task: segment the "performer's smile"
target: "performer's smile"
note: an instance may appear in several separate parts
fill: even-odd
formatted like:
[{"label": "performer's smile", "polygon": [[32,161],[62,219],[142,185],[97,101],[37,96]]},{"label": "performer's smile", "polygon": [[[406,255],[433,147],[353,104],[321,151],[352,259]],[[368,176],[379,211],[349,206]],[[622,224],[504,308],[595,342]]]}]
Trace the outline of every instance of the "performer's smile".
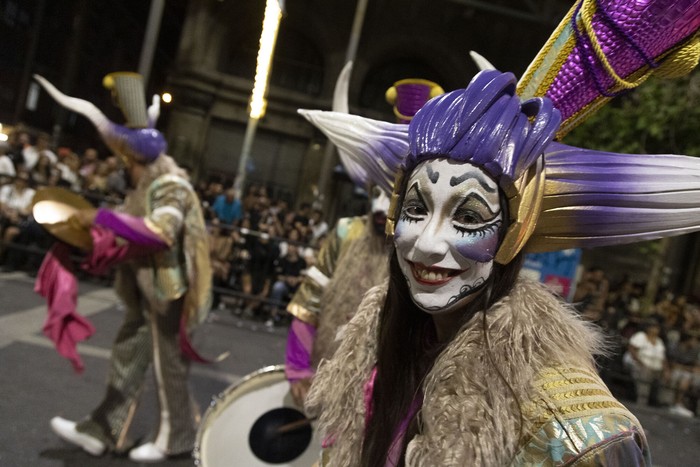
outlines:
[{"label": "performer's smile", "polygon": [[469,268],[462,270],[444,268],[432,266],[428,266],[418,263],[412,262],[407,259],[405,260],[410,264],[413,275],[416,281],[421,284],[435,286],[441,285],[447,283],[453,278],[467,271]]}]

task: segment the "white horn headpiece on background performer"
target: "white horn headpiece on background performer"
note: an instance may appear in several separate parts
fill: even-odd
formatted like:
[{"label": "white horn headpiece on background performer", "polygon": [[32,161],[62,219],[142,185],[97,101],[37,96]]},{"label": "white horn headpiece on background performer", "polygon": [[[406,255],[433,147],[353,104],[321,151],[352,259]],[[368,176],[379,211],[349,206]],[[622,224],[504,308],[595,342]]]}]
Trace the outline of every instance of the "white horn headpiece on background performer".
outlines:
[{"label": "white horn headpiece on background performer", "polygon": [[162,133],[154,128],[160,111],[160,97],[154,96],[152,105],[146,110],[143,85],[141,76],[135,73],[127,72],[116,72],[106,76],[103,81],[104,86],[111,91],[115,102],[122,111],[127,120],[126,126],[120,125],[111,121],[93,104],[85,100],[65,95],[42,76],[33,75],[37,81],[60,105],[89,119],[97,129],[104,141],[111,150],[122,158],[128,166],[133,161],[145,164],[151,163],[167,150],[167,144]]}]

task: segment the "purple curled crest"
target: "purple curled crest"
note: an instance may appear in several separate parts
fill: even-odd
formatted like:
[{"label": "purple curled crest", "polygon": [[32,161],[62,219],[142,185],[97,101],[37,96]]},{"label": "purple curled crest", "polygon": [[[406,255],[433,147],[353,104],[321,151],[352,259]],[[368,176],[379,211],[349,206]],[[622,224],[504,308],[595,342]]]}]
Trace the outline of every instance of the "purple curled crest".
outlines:
[{"label": "purple curled crest", "polygon": [[469,162],[482,168],[496,180],[515,181],[541,155],[548,144],[552,141],[561,121],[560,113],[547,98],[534,98],[522,103],[515,93],[517,80],[512,73],[504,73],[494,70],[486,70],[477,74],[465,89],[455,90],[431,100],[418,112],[409,125],[409,154],[404,165],[410,170],[422,161],[444,156],[459,162]]},{"label": "purple curled crest", "polygon": [[[149,128],[131,129],[119,125],[115,125],[115,135],[123,144],[119,149],[140,161],[147,164],[154,161],[167,150],[167,143],[162,133],[155,129]],[[109,142],[109,137],[105,135],[105,139]]]},{"label": "purple curled crest", "polygon": [[153,162],[162,154],[166,152],[167,148],[167,143],[162,133],[156,129],[150,128],[142,128],[134,129],[110,122],[105,128],[100,128],[100,134],[107,145],[115,152],[145,164],[149,164]]}]

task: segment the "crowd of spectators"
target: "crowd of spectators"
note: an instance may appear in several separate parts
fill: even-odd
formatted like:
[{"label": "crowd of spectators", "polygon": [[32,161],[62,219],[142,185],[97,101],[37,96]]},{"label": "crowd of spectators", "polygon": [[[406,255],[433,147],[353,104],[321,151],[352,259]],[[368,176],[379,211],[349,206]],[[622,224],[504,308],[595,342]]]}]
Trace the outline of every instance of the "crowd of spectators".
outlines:
[{"label": "crowd of spectators", "polygon": [[48,235],[31,217],[32,200],[37,189],[41,187],[62,187],[82,194],[96,204],[104,203],[117,204],[124,195],[126,184],[116,157],[101,157],[95,148],[86,148],[80,156],[68,147],[51,148],[51,136],[41,132],[35,134],[20,126],[10,134],[7,141],[0,141],[0,264],[3,270],[24,270],[34,274],[40,263],[43,251],[53,241]]},{"label": "crowd of spectators", "polygon": [[577,287],[573,304],[585,318],[601,326],[613,348],[613,354],[600,361],[602,376],[621,398],[635,400],[638,404],[669,408],[673,414],[693,418],[700,410],[700,305],[692,303],[683,295],[676,295],[667,290],[661,291],[654,302],[648,305],[644,304],[645,284],[623,279],[613,285],[601,268],[592,267],[585,272]]},{"label": "crowd of spectators", "polygon": [[[329,229],[322,212],[305,202],[296,210],[291,209],[286,199],[272,197],[264,185],[251,184],[242,197],[232,186],[232,179],[212,177],[195,186],[201,199],[209,229],[211,258],[214,272],[215,300],[222,307],[230,306],[234,312],[265,321],[270,327],[285,320],[285,313],[281,312],[299,284],[304,271],[314,263],[316,249]],[[57,186],[78,192],[97,206],[120,204],[128,185],[118,158],[108,154],[100,154],[96,148],[88,147],[78,154],[68,147],[52,148],[50,135],[43,133],[34,134],[20,127],[11,134],[7,142],[0,142],[0,266],[4,270],[23,270],[31,274],[36,273],[43,254],[53,240],[31,217],[31,205],[36,189],[45,186]]]},{"label": "crowd of spectators", "polygon": [[290,209],[288,202],[281,198],[271,197],[265,185],[251,184],[242,197],[231,187],[231,183],[214,178],[198,186],[199,195],[202,200],[210,230],[210,240],[216,297],[220,306],[231,306],[234,311],[248,317],[263,319],[268,326],[274,326],[285,321],[288,317],[282,311],[299,285],[306,270],[314,264],[316,251],[328,230],[322,211],[305,202],[296,210]]}]

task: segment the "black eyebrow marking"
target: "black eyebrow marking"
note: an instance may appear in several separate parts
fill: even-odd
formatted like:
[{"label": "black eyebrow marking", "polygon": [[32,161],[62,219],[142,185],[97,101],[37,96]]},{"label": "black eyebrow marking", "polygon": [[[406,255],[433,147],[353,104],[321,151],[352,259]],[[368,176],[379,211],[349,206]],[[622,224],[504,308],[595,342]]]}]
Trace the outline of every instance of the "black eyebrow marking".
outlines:
[{"label": "black eyebrow marking", "polygon": [[406,195],[404,198],[404,202],[411,192],[414,192],[416,197],[417,197],[419,202],[424,206],[427,207],[427,204],[421,193],[419,189],[419,185],[418,181],[415,181],[409,188],[406,193]]},{"label": "black eyebrow marking", "polygon": [[466,203],[471,199],[477,199],[489,212],[492,216],[491,219],[498,215],[502,210],[493,211],[490,206],[488,202],[481,196],[477,193],[470,193],[460,204],[457,208],[457,210],[463,208]]},{"label": "black eyebrow marking", "polygon": [[460,184],[469,179],[473,179],[477,181],[483,189],[491,193],[495,193],[497,189],[489,186],[481,175],[472,171],[470,171],[458,177],[456,176],[451,177],[450,182],[450,186],[454,187]]},{"label": "black eyebrow marking", "polygon": [[437,172],[433,171],[431,165],[427,165],[427,169],[428,177],[433,184],[435,184],[438,182],[440,174]]}]

